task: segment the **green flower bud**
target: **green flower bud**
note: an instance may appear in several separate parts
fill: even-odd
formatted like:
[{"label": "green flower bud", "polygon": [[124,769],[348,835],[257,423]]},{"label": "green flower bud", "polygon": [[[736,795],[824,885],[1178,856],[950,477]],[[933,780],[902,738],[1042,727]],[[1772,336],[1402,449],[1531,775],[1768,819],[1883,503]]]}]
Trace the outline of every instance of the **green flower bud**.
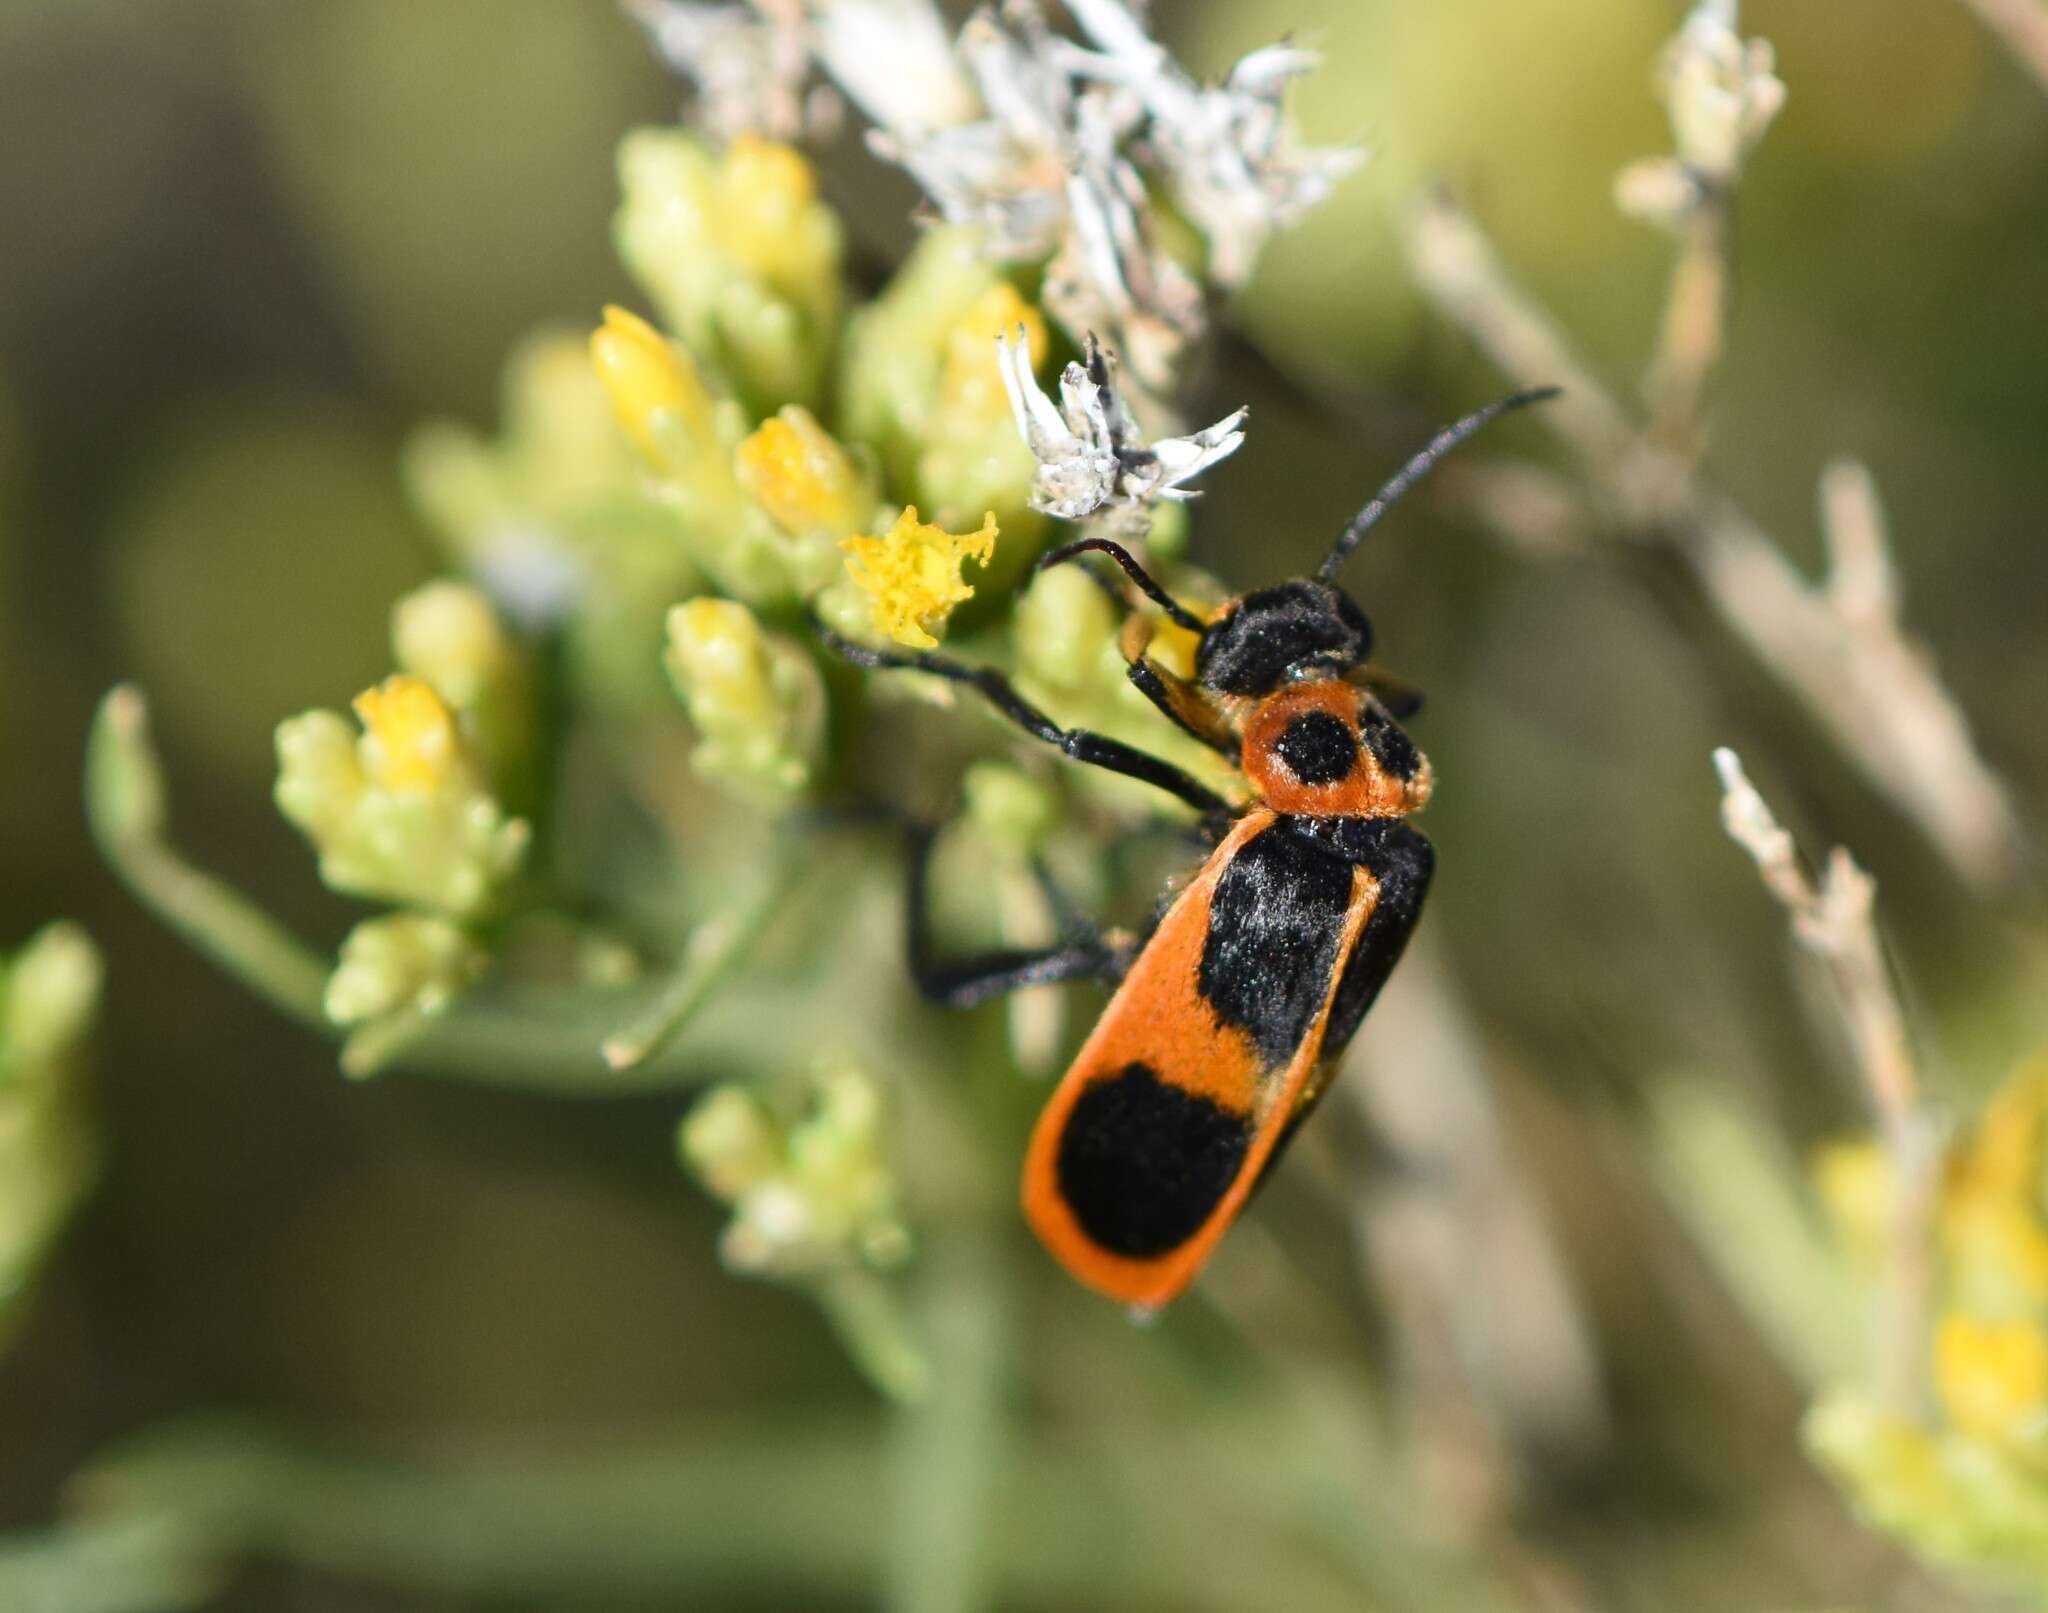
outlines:
[{"label": "green flower bud", "polygon": [[446,580],[430,583],[401,598],[394,607],[391,628],[394,659],[401,670],[424,680],[457,712],[486,765],[487,776],[502,790],[517,776],[531,746],[532,699],[529,663],[509,635],[485,595],[475,587]]},{"label": "green flower bud", "polygon": [[810,164],[790,146],[743,136],[718,153],[679,129],[642,129],[625,138],[618,153],[623,200],[614,228],[621,258],[660,310],[665,322],[732,384],[758,416],[786,403],[817,404],[840,316],[842,233],[836,214],[819,200]]},{"label": "green flower bud", "polygon": [[685,1166],[715,1196],[729,1204],[737,1204],[742,1197],[773,1178],[785,1165],[785,1143],[780,1128],[755,1096],[736,1086],[721,1086],[706,1094],[693,1108],[678,1131],[678,1152]]},{"label": "green flower bud", "polygon": [[722,1238],[721,1254],[731,1269],[782,1280],[811,1281],[866,1267],[888,1267],[907,1257],[911,1239],[896,1210],[895,1181],[883,1153],[883,1108],[879,1091],[863,1076],[842,1070],[818,1077],[808,1112],[784,1132],[759,1101],[739,1088],[720,1088],[701,1101],[680,1129],[680,1153],[687,1168],[715,1195],[735,1208]]},{"label": "green flower bud", "polygon": [[1026,676],[1053,689],[1071,693],[1100,687],[1105,653],[1114,654],[1120,616],[1115,605],[1079,566],[1056,566],[1039,573],[1019,599],[1014,612],[1014,638],[1020,669]]},{"label": "green flower bud", "polygon": [[1057,821],[1058,808],[1054,792],[1044,783],[1010,764],[983,761],[969,768],[963,782],[966,815],[973,824],[1021,862],[1041,845]]},{"label": "green flower bud", "polygon": [[763,630],[750,609],[736,602],[705,597],[675,607],[670,613],[665,665],[698,735],[692,762],[700,775],[774,804],[793,800],[810,786],[822,752],[825,704],[822,678],[810,657],[791,641]]},{"label": "green flower bud", "polygon": [[98,1161],[97,1135],[86,1115],[81,1080],[84,1045],[97,1015],[103,969],[95,946],[77,926],[60,922],[44,929],[10,960],[0,962],[0,1334],[17,1318],[21,1299],[46,1248],[90,1186]]},{"label": "green flower bud", "polygon": [[440,1011],[481,974],[487,958],[459,926],[433,915],[407,912],[360,922],[343,942],[338,964],[329,980],[323,1002],[328,1018],[338,1025],[353,1025],[402,1011],[430,1015]]},{"label": "green flower bud", "polygon": [[400,675],[365,693],[355,704],[364,728],[359,736],[337,712],[313,711],[281,723],[275,736],[280,770],[275,794],[280,810],[316,846],[323,880],[337,891],[465,916],[479,912],[522,862],[530,835],[525,821],[509,817],[485,785],[476,759],[442,698],[420,678]]},{"label": "green flower bud", "polygon": [[[999,277],[982,253],[977,233],[967,228],[939,228],[927,232],[879,298],[860,310],[849,322],[846,361],[842,366],[839,423],[848,437],[877,446],[891,486],[913,493],[919,461],[932,434],[951,334],[973,307],[999,284]],[[1027,451],[1026,484],[1031,476]]]},{"label": "green flower bud", "polygon": [[547,622],[574,613],[604,587],[617,565],[650,555],[663,557],[681,584],[689,566],[678,517],[646,486],[644,472],[591,365],[587,341],[578,335],[549,331],[531,336],[513,353],[505,372],[502,434],[490,441],[465,425],[438,423],[419,430],[407,445],[404,468],[408,492],[453,559],[482,583],[503,611],[522,622]]},{"label": "green flower bud", "polygon": [[59,1066],[76,1052],[90,1030],[97,1012],[104,972],[98,950],[80,926],[60,922],[45,927],[23,948],[6,968],[0,990],[0,1086],[17,1084]]}]

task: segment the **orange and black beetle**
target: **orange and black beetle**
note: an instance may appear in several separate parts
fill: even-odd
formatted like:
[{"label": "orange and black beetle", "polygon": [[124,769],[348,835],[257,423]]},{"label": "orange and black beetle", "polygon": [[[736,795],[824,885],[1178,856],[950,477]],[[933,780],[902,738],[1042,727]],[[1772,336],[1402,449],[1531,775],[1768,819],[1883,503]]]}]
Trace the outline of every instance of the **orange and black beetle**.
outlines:
[{"label": "orange and black beetle", "polygon": [[1007,718],[1075,759],[1152,783],[1198,808],[1218,843],[1141,942],[1118,944],[1098,934],[1051,949],[942,965],[931,952],[925,895],[929,833],[919,834],[910,879],[911,963],[921,989],[936,1000],[964,1006],[1022,986],[1088,977],[1117,983],[1113,997],[1038,1120],[1023,1166],[1022,1208],[1046,1248],[1083,1284],[1134,1307],[1156,1308],[1183,1292],[1241,1209],[1277,1150],[1321,1095],[1323,1070],[1347,1044],[1400,957],[1417,919],[1434,866],[1431,843],[1402,821],[1428,801],[1432,769],[1399,724],[1420,702],[1367,667],[1373,635],[1366,615],[1333,581],[1337,569],[1386,510],[1451,449],[1506,410],[1553,395],[1549,390],[1512,395],[1457,422],[1411,459],[1347,528],[1315,575],[1233,599],[1205,621],[1188,612],[1113,541],[1089,537],[1045,555],[1042,566],[1103,552],[1176,623],[1199,634],[1191,682],[1147,659],[1142,618],[1124,640],[1131,679],[1174,722],[1231,758],[1250,785],[1252,800],[1236,808],[1181,770],[1098,733],[1062,729],[1021,697],[999,672],[936,654],[877,650],[826,634],[837,652],[865,667],[914,669],[974,686]]}]

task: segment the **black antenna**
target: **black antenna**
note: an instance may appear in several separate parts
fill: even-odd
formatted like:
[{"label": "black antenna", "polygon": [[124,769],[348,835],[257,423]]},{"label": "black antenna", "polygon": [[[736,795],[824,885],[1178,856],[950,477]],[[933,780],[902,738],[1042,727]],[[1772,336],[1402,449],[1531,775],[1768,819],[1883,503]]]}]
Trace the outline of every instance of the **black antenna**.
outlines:
[{"label": "black antenna", "polygon": [[1101,552],[1111,557],[1143,593],[1157,604],[1178,625],[1192,632],[1202,633],[1205,623],[1174,600],[1158,582],[1149,575],[1123,546],[1108,538],[1088,537],[1076,541],[1042,555],[1031,569],[1033,574],[1049,567],[1075,558],[1086,552]]},{"label": "black antenna", "polygon": [[1449,453],[1502,414],[1558,396],[1562,389],[1551,386],[1517,392],[1471,413],[1445,429],[1414,455],[1354,518],[1318,570],[1317,577],[1325,583],[1332,581],[1338,569],[1388,511]]}]

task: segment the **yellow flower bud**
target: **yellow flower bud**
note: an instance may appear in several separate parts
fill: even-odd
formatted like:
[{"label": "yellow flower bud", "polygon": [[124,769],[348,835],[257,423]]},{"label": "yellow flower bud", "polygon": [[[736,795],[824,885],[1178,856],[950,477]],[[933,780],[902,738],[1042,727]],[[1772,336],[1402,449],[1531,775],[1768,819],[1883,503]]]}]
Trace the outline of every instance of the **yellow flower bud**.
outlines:
[{"label": "yellow flower bud", "polygon": [[590,347],[593,365],[609,396],[615,413],[649,465],[657,469],[668,468],[670,458],[661,441],[664,424],[677,419],[699,434],[711,430],[711,400],[689,359],[649,323],[615,304],[605,308],[603,325],[592,335]]},{"label": "yellow flower bud", "polygon": [[669,612],[665,665],[676,691],[686,703],[697,738],[692,764],[699,773],[770,804],[784,804],[810,785],[822,749],[825,707],[823,683],[811,658],[786,638],[764,631],[751,610],[737,601],[703,597],[676,606]]},{"label": "yellow flower bud", "polygon": [[808,160],[791,145],[743,134],[727,147],[717,169],[716,186],[720,242],[736,259],[773,280],[784,276],[801,281],[815,272],[804,231],[806,216],[818,201],[816,178]]},{"label": "yellow flower bud", "polygon": [[919,520],[915,506],[906,508],[889,533],[881,537],[851,537],[841,544],[848,553],[847,570],[854,583],[870,597],[875,628],[898,643],[915,648],[933,648],[938,642],[929,629],[942,624],[951,611],[976,591],[961,578],[962,563],[971,558],[985,567],[993,555],[998,529],[994,512],[987,513],[979,530],[958,536]]},{"label": "yellow flower bud", "polygon": [[837,338],[842,292],[838,276],[843,240],[837,216],[820,200],[809,163],[791,147],[746,136],[717,153],[690,134],[671,129],[642,129],[628,136],[619,147],[619,166],[624,194],[615,229],[621,257],[670,328],[755,411],[764,413],[785,402],[815,403]]},{"label": "yellow flower bud", "polygon": [[433,688],[421,678],[398,674],[356,697],[353,706],[365,729],[364,759],[369,777],[374,786],[395,792],[429,791],[446,782],[461,763],[453,714]]},{"label": "yellow flower bud", "polygon": [[735,471],[741,486],[783,528],[796,536],[824,530],[841,537],[856,532],[872,511],[872,499],[864,479],[842,446],[804,408],[790,405],[762,424],[735,452]]},{"label": "yellow flower bud", "polygon": [[1936,1389],[1948,1419],[1964,1433],[1986,1440],[2005,1440],[2034,1431],[2048,1412],[2048,1342],[2037,1327],[2025,1321],[1987,1322],[1958,1314],[1942,1318],[1934,1339],[1933,1364]]},{"label": "yellow flower bud", "polygon": [[1049,346],[1045,317],[1006,281],[998,281],[988,287],[958,320],[947,335],[942,396],[949,420],[963,412],[979,419],[1012,423],[1012,412],[997,359],[996,338],[1023,329],[1034,369],[1044,364]]}]

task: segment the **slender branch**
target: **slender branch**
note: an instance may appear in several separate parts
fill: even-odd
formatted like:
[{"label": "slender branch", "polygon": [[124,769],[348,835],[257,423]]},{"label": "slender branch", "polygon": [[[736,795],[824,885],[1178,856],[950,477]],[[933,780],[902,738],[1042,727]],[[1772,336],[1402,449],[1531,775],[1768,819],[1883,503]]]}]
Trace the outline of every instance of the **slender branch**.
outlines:
[{"label": "slender branch", "polygon": [[0,1537],[0,1607],[67,1613],[181,1613],[214,1603],[221,1578],[190,1536],[167,1517],[141,1511],[133,1515],[66,1525],[38,1534]]},{"label": "slender branch", "polygon": [[1869,575],[1872,545],[1882,552],[1882,530],[1837,498],[1824,511],[1838,576],[1822,587],[1807,582],[1754,520],[1687,462],[1637,426],[1576,358],[1553,322],[1511,279],[1475,221],[1441,193],[1413,213],[1405,236],[1411,265],[1424,291],[1446,316],[1463,326],[1503,371],[1523,385],[1564,377],[1566,394],[1543,418],[1576,454],[1609,515],[1612,536],[1664,541],[1683,559],[1709,604],[1765,668],[1803,703],[1870,782],[1919,826],[1961,876],[1979,889],[2007,884],[2025,864],[2027,841],[2003,785],[1979,754],[1960,707],[1922,646],[1904,630],[1891,594],[1877,610],[1856,577]]},{"label": "slender branch", "polygon": [[698,925],[683,949],[676,967],[653,1002],[622,1029],[605,1038],[600,1051],[605,1064],[613,1071],[628,1071],[650,1060],[678,1036],[738,961],[743,958],[784,903],[808,860],[788,845],[774,847],[770,869],[749,897]]},{"label": "slender branch", "polygon": [[1709,385],[1724,348],[1730,288],[1728,249],[1731,219],[1725,189],[1693,206],[1682,224],[1657,345],[1645,386],[1648,435],[1659,447],[1688,463],[1696,461],[1704,444],[1704,412]]},{"label": "slender branch", "polygon": [[1998,34],[2022,65],[2048,88],[2048,7],[2039,0],[1963,0],[1994,33]]},{"label": "slender branch", "polygon": [[1817,884],[1799,863],[1794,842],[1748,779],[1735,752],[1723,747],[1713,758],[1723,786],[1722,817],[1727,833],[1750,854],[1768,891],[1787,910],[1794,938],[1826,966],[1847,1028],[1854,1060],[1892,1162],[1893,1194],[1885,1314],[1879,1337],[1878,1382],[1893,1404],[1909,1410],[1918,1405],[1932,1276],[1931,1227],[1939,1159],[1939,1132],[1922,1105],[1905,1016],[1885,961],[1874,918],[1875,882],[1843,847],[1833,849]]},{"label": "slender branch", "polygon": [[150,734],[146,702],[139,688],[122,684],[105,696],[93,725],[87,749],[85,800],[88,822],[107,861],[142,902],[204,954],[276,1008],[309,1025],[331,1031],[322,1007],[329,963],[243,894],[190,864],[168,843],[166,798],[160,761]]},{"label": "slender branch", "polygon": [[[214,1556],[244,1556],[308,1566],[457,1603],[720,1606],[737,1595],[780,1606],[871,1596],[884,1579],[889,1468],[876,1419],[808,1415],[799,1427],[764,1424],[688,1430],[664,1442],[578,1459],[502,1450],[430,1465],[306,1444],[268,1429],[215,1421],[179,1424],[110,1457],[73,1488],[80,1501],[108,1520],[167,1516]],[[1136,1440],[1128,1427],[1106,1432],[1093,1446],[1072,1440],[1025,1445],[993,1472],[987,1579],[1007,1605],[1210,1609],[1358,1607],[1361,1590],[1396,1572],[1395,1543],[1353,1572],[1301,1547],[1302,1517],[1316,1509],[1287,1486],[1299,1465],[1285,1443],[1245,1450],[1238,1425],[1194,1425]],[[1174,1481],[1228,1453],[1249,1494],[1286,1500],[1247,1510],[1235,1489],[1189,1491]],[[1151,1482],[1101,1504],[1104,1456],[1141,1461]],[[1413,1604],[1472,1606],[1470,1599]]]},{"label": "slender branch", "polygon": [[943,1233],[925,1259],[918,1289],[919,1314],[937,1366],[928,1397],[903,1412],[896,1428],[891,1465],[892,1524],[884,1604],[895,1613],[967,1613],[996,1604],[1000,1587],[994,1573],[998,1474],[1015,1458],[1008,1402],[1012,1384],[1012,1298],[1001,1253],[979,1229]]}]

